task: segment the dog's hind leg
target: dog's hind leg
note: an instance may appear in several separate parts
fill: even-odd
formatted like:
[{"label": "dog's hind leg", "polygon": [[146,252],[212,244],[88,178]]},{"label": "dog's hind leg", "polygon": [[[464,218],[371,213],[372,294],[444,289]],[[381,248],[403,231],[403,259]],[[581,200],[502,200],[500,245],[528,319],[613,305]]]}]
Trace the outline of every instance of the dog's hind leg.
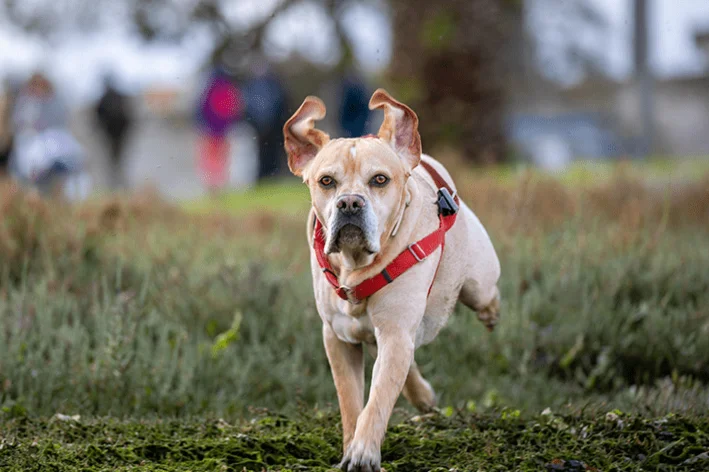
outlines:
[{"label": "dog's hind leg", "polygon": [[434,390],[429,383],[422,376],[415,362],[410,367],[402,392],[404,396],[409,402],[413,406],[423,413],[430,412],[436,405],[436,399]]},{"label": "dog's hind leg", "polygon": [[489,331],[492,331],[498,322],[500,313],[500,297],[498,288],[495,284],[490,290],[483,291],[477,282],[471,279],[464,283],[460,292],[459,298],[460,302],[477,312],[477,316]]}]

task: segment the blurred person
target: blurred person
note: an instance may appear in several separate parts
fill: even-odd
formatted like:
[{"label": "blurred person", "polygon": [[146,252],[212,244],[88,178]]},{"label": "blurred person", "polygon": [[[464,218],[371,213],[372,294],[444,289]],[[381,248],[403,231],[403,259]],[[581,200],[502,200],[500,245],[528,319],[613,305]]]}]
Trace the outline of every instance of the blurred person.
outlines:
[{"label": "blurred person", "polygon": [[12,115],[13,123],[17,132],[40,132],[52,128],[66,128],[68,123],[68,112],[65,104],[55,92],[53,84],[42,73],[34,73],[21,89],[14,106]]},{"label": "blurred person", "polygon": [[90,179],[84,169],[84,161],[83,150],[68,129],[68,112],[65,104],[55,92],[53,84],[43,75],[35,72],[20,92],[12,110],[12,122],[15,132],[10,158],[10,171],[13,177],[22,182],[38,189],[41,193],[48,194],[56,192],[63,192],[65,196],[71,199],[86,198],[90,184]]},{"label": "blurred person", "polygon": [[229,177],[230,151],[230,145],[227,136],[230,129],[239,117],[241,105],[241,94],[238,88],[224,69],[217,66],[211,73],[198,103],[197,117],[198,125],[198,166],[202,174],[202,178],[210,193],[215,193],[226,185]]},{"label": "blurred person", "polygon": [[266,178],[280,174],[285,167],[285,152],[284,154],[282,128],[288,116],[287,97],[285,89],[280,79],[268,63],[265,58],[258,58],[252,71],[253,75],[247,82],[244,89],[246,98],[248,119],[256,131],[259,151],[259,161],[258,180],[261,181]]},{"label": "blurred person", "polygon": [[[360,73],[354,67],[349,66],[341,72],[340,91],[339,123],[343,133],[343,137],[360,137],[364,135],[370,113],[369,106],[368,107],[370,94],[366,84]],[[354,59],[350,52],[342,62],[349,65]]]},{"label": "blurred person", "polygon": [[124,184],[124,179],[122,162],[123,151],[127,134],[133,121],[133,117],[129,97],[118,89],[113,75],[107,74],[104,78],[104,91],[95,108],[95,114],[98,123],[108,141],[112,183],[114,188],[121,188]]}]

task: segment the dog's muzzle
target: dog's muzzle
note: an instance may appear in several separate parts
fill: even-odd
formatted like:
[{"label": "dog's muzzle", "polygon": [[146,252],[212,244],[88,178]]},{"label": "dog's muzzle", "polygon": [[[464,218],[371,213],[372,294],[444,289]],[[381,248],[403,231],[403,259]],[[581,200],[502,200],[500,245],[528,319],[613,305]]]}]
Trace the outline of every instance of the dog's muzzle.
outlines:
[{"label": "dog's muzzle", "polygon": [[361,195],[347,194],[339,197],[335,204],[336,210],[331,220],[330,229],[325,250],[327,254],[348,250],[353,251],[364,250],[370,253],[378,252],[378,245],[373,231],[376,224],[374,216],[366,201]]}]

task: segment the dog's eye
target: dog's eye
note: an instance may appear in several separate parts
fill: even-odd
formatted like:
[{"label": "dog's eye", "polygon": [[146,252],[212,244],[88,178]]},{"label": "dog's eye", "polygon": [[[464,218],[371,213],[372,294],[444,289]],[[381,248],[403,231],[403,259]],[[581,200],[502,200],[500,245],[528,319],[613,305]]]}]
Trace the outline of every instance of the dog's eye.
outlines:
[{"label": "dog's eye", "polygon": [[386,176],[382,174],[378,174],[371,179],[370,184],[377,186],[383,186],[387,184],[388,183],[390,179]]},{"label": "dog's eye", "polygon": [[329,176],[323,176],[319,181],[320,185],[325,188],[329,188],[333,186],[335,182],[333,178]]}]

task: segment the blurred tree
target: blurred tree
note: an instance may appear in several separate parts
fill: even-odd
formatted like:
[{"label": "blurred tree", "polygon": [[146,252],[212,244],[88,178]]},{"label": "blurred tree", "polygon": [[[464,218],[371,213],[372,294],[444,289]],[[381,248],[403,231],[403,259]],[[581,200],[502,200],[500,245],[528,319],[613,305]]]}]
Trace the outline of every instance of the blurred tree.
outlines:
[{"label": "blurred tree", "polygon": [[[274,19],[291,7],[308,2],[304,0],[241,0],[234,2],[215,0],[127,0],[120,2],[109,0],[0,0],[0,18],[7,17],[11,24],[50,41],[67,32],[91,32],[112,27],[125,27],[136,32],[145,40],[171,42],[178,41],[200,29],[207,30],[214,41],[213,61],[224,61],[228,63],[248,57],[250,52],[259,51],[263,45],[268,27]],[[323,6],[334,21],[334,29],[341,42],[347,41],[339,22],[343,4],[352,3],[335,0],[321,0],[312,2]]]},{"label": "blurred tree", "polygon": [[640,114],[642,122],[641,143],[636,153],[643,158],[652,153],[655,149],[654,137],[655,131],[653,93],[653,77],[649,62],[649,18],[650,12],[647,0],[634,0],[633,10],[634,22],[634,64],[640,102]]},{"label": "blurred tree", "polygon": [[[523,75],[535,66],[526,62],[529,34],[524,25],[527,5],[546,5],[547,13],[556,11],[555,0],[395,0],[241,0],[234,2],[214,0],[127,0],[120,2],[109,0],[0,0],[0,7],[13,24],[50,39],[63,31],[94,30],[125,22],[147,40],[177,41],[197,30],[208,31],[214,41],[213,60],[234,69],[243,69],[258,58],[272,21],[290,9],[306,3],[319,6],[330,16],[340,52],[341,62],[353,60],[350,41],[343,27],[343,14],[349,4],[367,3],[383,10],[391,6],[394,35],[393,57],[390,69],[390,86],[397,97],[413,106],[425,118],[420,125],[426,147],[449,143],[459,147],[470,162],[489,163],[503,161],[507,155],[504,129],[505,95],[510,86],[508,79],[512,74]],[[580,18],[596,21],[584,0],[568,0],[563,4],[575,4]],[[579,57],[578,48],[572,44],[561,49],[571,57]],[[342,63],[333,70],[343,70]]]},{"label": "blurred tree", "polygon": [[544,78],[560,83],[571,84],[584,79],[588,76],[601,76],[606,74],[607,66],[607,42],[609,26],[606,19],[597,9],[591,0],[526,0],[525,5],[526,27],[533,46],[536,69]]},{"label": "blurred tree", "polygon": [[510,0],[443,0],[435,2],[428,0],[390,0],[393,10],[394,34],[394,51],[390,74],[398,97],[409,104],[421,115],[425,117],[420,126],[423,142],[428,146],[451,143],[459,147],[468,161],[478,163],[491,163],[503,161],[506,156],[504,129],[505,76],[508,71],[509,59],[520,46],[518,31],[522,30],[521,2]]}]

